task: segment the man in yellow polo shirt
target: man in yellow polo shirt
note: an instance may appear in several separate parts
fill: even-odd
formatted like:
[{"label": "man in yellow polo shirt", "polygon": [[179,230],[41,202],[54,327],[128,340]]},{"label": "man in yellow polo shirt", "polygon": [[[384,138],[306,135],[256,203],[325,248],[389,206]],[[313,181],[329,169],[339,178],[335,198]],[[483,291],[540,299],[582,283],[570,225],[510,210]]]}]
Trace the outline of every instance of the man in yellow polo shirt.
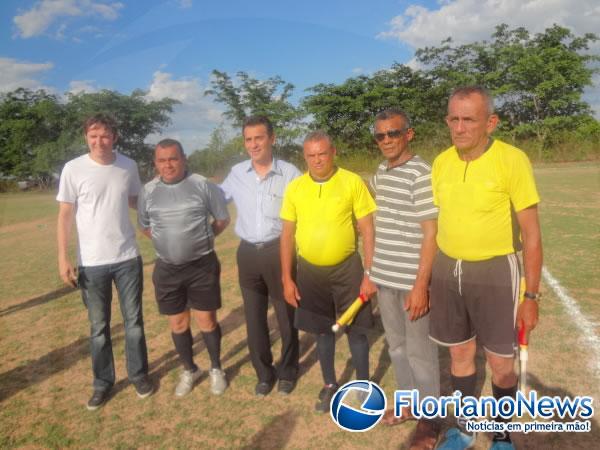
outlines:
[{"label": "man in yellow polo shirt", "polygon": [[[292,181],[286,189],[280,214],[283,224],[281,239],[282,278],[285,300],[296,308],[295,327],[316,335],[317,351],[325,385],[319,394],[319,400],[314,408],[319,412],[329,412],[331,398],[338,388],[334,365],[335,337],[331,329],[337,317],[345,311],[360,293],[369,297],[376,292],[376,288],[369,278],[374,246],[373,214],[376,206],[363,181],[358,175],[335,166],[334,159],[336,151],[329,136],[325,132],[317,131],[308,135],[304,141],[304,157],[308,167],[308,172]],[[365,332],[373,325],[371,306],[368,302],[361,310],[346,331],[357,379],[369,379],[368,342]],[[361,233],[364,253],[364,268],[357,250],[356,224]],[[296,281],[293,276],[295,248],[298,252]]]},{"label": "man in yellow polo shirt", "polygon": [[[492,373],[492,391],[495,398],[516,397],[517,379],[514,369],[517,328],[524,327],[527,333],[537,325],[539,290],[542,261],[541,237],[537,209],[539,199],[530,162],[521,150],[491,137],[499,118],[494,114],[492,97],[483,87],[471,86],[456,89],[449,98],[447,121],[454,145],[435,158],[432,169],[432,185],[435,203],[439,208],[437,243],[440,250],[433,264],[430,297],[430,337],[441,345],[449,347],[451,359],[451,378],[453,390],[460,390],[463,396],[474,396],[476,381],[476,339],[481,343]],[[458,428],[450,428],[440,449],[462,449],[474,445],[475,436],[466,432],[464,420],[457,419]],[[518,228],[521,234],[525,283],[525,301],[519,305],[520,268],[516,253],[520,246]],[[514,448],[507,433],[494,433],[491,450],[507,450]]]}]

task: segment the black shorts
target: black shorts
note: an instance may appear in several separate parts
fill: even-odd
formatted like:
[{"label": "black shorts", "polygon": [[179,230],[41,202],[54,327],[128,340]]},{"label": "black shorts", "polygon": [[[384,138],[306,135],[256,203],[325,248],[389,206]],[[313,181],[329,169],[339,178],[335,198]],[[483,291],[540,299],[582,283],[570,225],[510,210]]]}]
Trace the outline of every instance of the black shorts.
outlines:
[{"label": "black shorts", "polygon": [[[301,298],[295,313],[295,327],[301,330],[316,334],[331,333],[331,328],[337,319],[354,301],[360,293],[360,286],[364,275],[362,263],[358,253],[354,253],[344,261],[334,266],[314,266],[299,256],[297,270],[297,285]],[[371,302],[367,302],[361,309],[351,325],[346,328],[363,334],[373,327],[373,319]]]},{"label": "black shorts", "polygon": [[152,277],[157,302],[160,313],[166,315],[178,314],[190,308],[201,311],[213,311],[221,308],[220,271],[220,263],[214,251],[194,261],[179,265],[169,264],[157,258]]},{"label": "black shorts", "polygon": [[519,263],[515,254],[500,256],[482,261],[472,262],[452,259],[440,251],[436,256],[432,270],[430,298],[430,338],[441,345],[451,346],[467,342],[476,338],[480,341],[485,350],[500,356],[513,357],[516,347],[516,333],[515,326],[518,303],[520,276]]}]

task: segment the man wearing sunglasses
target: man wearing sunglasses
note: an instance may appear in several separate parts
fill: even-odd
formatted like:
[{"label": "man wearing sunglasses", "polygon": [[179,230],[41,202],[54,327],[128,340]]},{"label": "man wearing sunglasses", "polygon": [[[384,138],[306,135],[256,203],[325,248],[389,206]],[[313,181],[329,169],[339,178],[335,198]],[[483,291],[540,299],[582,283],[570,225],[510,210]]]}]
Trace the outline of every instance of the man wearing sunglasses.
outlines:
[{"label": "man wearing sunglasses", "polygon": [[[381,163],[371,181],[371,187],[376,197],[377,211],[375,223],[375,249],[370,278],[377,286],[378,302],[398,389],[405,390],[418,389],[421,397],[439,395],[439,366],[436,344],[429,339],[429,301],[428,292],[432,265],[437,249],[435,239],[437,228],[437,209],[434,205],[431,188],[431,166],[420,157],[411,152],[409,145],[414,136],[407,113],[398,109],[387,109],[376,116],[374,137],[385,161]],[[434,448],[439,432],[439,422],[422,419],[417,424],[410,448]],[[393,408],[387,411],[381,421],[389,426],[415,419],[405,407],[396,418]]]}]

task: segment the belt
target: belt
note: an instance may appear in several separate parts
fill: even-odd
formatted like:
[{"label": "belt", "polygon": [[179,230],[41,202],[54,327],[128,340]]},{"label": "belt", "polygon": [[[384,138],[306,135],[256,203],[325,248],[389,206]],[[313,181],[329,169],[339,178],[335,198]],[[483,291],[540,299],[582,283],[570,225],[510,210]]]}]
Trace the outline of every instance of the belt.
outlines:
[{"label": "belt", "polygon": [[257,250],[260,250],[274,246],[279,244],[279,238],[275,238],[275,239],[269,241],[256,243],[253,243],[242,239],[241,242],[242,244],[253,248]]}]

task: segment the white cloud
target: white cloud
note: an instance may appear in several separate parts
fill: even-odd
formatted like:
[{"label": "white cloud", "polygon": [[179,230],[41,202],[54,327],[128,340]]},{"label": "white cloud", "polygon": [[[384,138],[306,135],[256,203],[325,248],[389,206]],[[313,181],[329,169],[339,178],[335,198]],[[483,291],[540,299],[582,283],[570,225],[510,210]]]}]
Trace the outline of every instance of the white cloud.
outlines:
[{"label": "white cloud", "polygon": [[72,94],[91,93],[98,92],[100,89],[96,86],[92,80],[72,80],[69,84],[69,88],[68,92]]},{"label": "white cloud", "polygon": [[194,150],[201,148],[207,144],[211,133],[222,121],[222,109],[204,95],[205,89],[199,79],[187,77],[176,79],[169,73],[160,70],[155,72],[147,96],[149,100],[157,100],[167,97],[175,99],[182,102],[174,107],[174,111],[171,116],[172,124],[159,136],[149,136],[148,141],[154,142],[163,137],[170,137],[180,140],[186,152],[190,153]]},{"label": "white cloud", "polygon": [[[123,4],[119,2],[107,3],[95,2],[91,0],[41,0],[35,4],[32,8],[14,17],[13,21],[17,27],[18,31],[17,35],[23,38],[30,38],[44,33],[53,23],[62,18],[67,17],[92,16],[108,20],[115,20],[118,16],[119,10],[123,8]],[[60,24],[59,31],[62,26],[65,24]]]},{"label": "white cloud", "polygon": [[396,39],[408,44],[415,48],[437,45],[450,35],[455,43],[461,44],[489,38],[498,24],[506,22],[511,28],[523,26],[531,32],[541,32],[555,23],[568,27],[577,34],[597,31],[600,20],[600,5],[597,0],[579,0],[575,3],[571,0],[444,0],[438,2],[439,9],[430,9],[417,5],[411,5],[401,14],[391,20],[389,30],[378,34],[380,38]]},{"label": "white cloud", "polygon": [[7,92],[14,90],[20,87],[34,90],[39,89],[45,89],[52,92],[54,90],[43,85],[37,78],[45,72],[53,68],[52,62],[38,63],[34,63],[23,61],[18,61],[14,59],[0,57],[0,91]]},{"label": "white cloud", "polygon": [[191,0],[178,0],[178,2],[177,2],[180,8],[184,9],[191,8],[193,5],[193,1]]}]

